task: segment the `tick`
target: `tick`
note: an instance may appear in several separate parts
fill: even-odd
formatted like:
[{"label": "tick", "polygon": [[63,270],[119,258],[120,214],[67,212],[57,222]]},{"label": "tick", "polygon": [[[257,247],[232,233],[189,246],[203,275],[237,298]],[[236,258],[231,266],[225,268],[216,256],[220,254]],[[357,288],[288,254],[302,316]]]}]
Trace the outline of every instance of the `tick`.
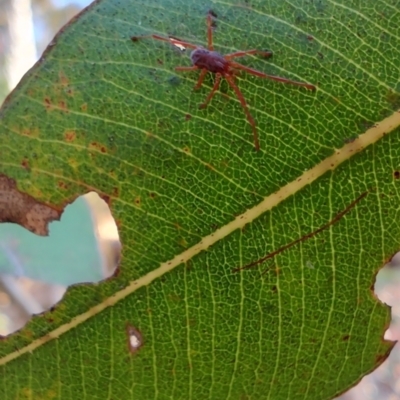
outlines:
[{"label": "tick", "polygon": [[200,108],[205,108],[219,88],[221,80],[224,77],[235,93],[246,115],[248,121],[252,129],[255,149],[257,152],[260,148],[259,140],[257,132],[256,123],[250,111],[246,101],[235,81],[235,76],[239,71],[243,71],[260,78],[264,78],[287,84],[297,85],[314,91],[317,88],[312,84],[294,81],[286,78],[267,74],[234,61],[234,59],[248,55],[253,55],[258,54],[267,57],[273,56],[271,51],[262,51],[254,49],[234,52],[224,55],[214,50],[213,39],[213,32],[215,13],[210,10],[207,15],[207,34],[208,44],[207,48],[184,41],[170,37],[166,38],[155,34],[131,37],[132,42],[146,37],[170,43],[176,46],[193,49],[190,55],[192,66],[179,66],[175,67],[175,71],[187,72],[200,70],[200,75],[194,89],[199,89],[202,85],[205,77],[208,72],[215,74],[215,80],[212,88],[205,100],[200,106]]}]

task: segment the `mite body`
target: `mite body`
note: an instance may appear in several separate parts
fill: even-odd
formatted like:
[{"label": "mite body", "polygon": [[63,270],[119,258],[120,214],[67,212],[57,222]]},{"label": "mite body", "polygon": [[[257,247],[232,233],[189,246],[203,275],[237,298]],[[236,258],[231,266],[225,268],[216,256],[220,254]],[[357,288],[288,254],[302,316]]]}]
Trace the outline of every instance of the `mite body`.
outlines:
[{"label": "mite body", "polygon": [[190,57],[192,64],[200,69],[205,69],[212,73],[218,73],[223,75],[230,73],[230,68],[229,64],[221,54],[215,51],[211,51],[203,48],[199,48],[192,51]]}]

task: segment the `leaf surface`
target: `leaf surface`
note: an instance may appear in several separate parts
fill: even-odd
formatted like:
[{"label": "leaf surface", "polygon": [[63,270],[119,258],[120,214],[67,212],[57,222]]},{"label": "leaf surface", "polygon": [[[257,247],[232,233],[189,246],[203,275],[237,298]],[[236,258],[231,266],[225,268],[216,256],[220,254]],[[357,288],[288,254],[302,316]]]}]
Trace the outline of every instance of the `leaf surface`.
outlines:
[{"label": "leaf surface", "polygon": [[[124,252],[118,277],[96,286],[73,286],[53,312],[34,319],[25,329],[3,341],[0,347],[2,385],[6,398],[26,398],[149,399],[329,399],[350,387],[384,360],[392,345],[382,339],[390,317],[389,311],[373,296],[375,273],[399,248],[399,214],[400,126],[399,101],[400,13],[395,1],[283,1],[219,2],[156,0],[150,1],[107,0],[96,2],[58,35],[39,63],[29,72],[3,106],[0,115],[0,173],[17,181],[18,189],[47,204],[61,208],[81,194],[94,190],[107,199],[118,223]],[[252,48],[273,50],[274,58],[247,57],[239,60],[245,65],[271,74],[318,85],[316,93],[244,74],[236,78],[257,124],[262,149],[255,153],[251,129],[239,102],[226,83],[205,110],[198,108],[213,85],[209,75],[200,90],[192,91],[199,73],[177,73],[173,67],[191,65],[188,54],[167,43],[146,38],[133,43],[129,37],[153,33],[207,46],[205,16],[210,7],[218,15],[214,32],[214,47],[223,54]],[[133,355],[128,349],[127,324],[141,331],[144,345]],[[235,273],[236,269],[276,252],[267,262]]]}]

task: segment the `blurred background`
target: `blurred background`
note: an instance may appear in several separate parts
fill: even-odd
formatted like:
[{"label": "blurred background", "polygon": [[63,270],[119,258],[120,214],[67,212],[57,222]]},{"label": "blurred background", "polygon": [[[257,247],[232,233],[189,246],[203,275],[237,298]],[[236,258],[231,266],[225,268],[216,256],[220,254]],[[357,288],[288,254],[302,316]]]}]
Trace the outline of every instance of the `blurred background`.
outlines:
[{"label": "blurred background", "polygon": [[14,88],[26,71],[32,67],[54,36],[56,32],[81,10],[92,2],[88,0],[0,0],[0,104],[2,103],[6,95]]},{"label": "blurred background", "polygon": [[[88,0],[0,0],[0,104],[28,70],[33,66],[59,29],[81,10],[92,2]],[[24,318],[29,319],[31,314],[39,311],[26,309],[21,304],[28,298],[31,305],[34,298],[39,303],[38,307],[49,308],[62,297],[68,285],[56,284],[51,291],[49,287],[47,293],[53,293],[52,299],[42,299],[34,297],[43,292],[43,282],[34,282],[23,276],[16,277],[9,274],[0,274],[0,330],[6,326],[4,318],[11,319],[20,327]],[[358,385],[336,399],[340,400],[400,400],[400,347],[396,345],[388,359],[376,370],[362,379]],[[97,234],[99,252],[103,262],[103,279],[115,272],[116,260],[119,256],[119,244],[118,235],[111,214],[106,212],[100,200],[87,198],[85,202],[93,224],[93,229]],[[385,335],[386,340],[400,340],[400,256],[397,255],[388,265],[379,272],[375,286],[376,295],[379,299],[392,307],[392,322]],[[2,247],[0,242],[0,257],[16,262],[14,249],[8,245]],[[6,330],[0,334],[9,334]],[[112,237],[107,237],[113,231]]]}]

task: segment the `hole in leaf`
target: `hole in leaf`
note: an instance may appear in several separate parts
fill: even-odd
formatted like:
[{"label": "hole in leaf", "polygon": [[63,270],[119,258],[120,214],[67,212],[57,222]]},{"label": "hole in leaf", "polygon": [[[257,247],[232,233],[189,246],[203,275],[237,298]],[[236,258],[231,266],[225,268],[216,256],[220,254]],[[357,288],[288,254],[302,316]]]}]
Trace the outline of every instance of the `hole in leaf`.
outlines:
[{"label": "hole in leaf", "polygon": [[[334,400],[367,399],[376,399],[391,398],[387,393],[395,393],[399,375],[400,349],[398,342],[389,354],[376,354],[376,362],[379,366],[371,373],[363,378],[356,386]],[[374,286],[374,292],[381,302],[391,306],[391,323],[384,335],[384,339],[394,341],[400,340],[400,307],[399,303],[400,293],[400,253],[397,253],[388,264],[387,264],[378,272]],[[348,334],[344,334],[343,340],[358,340]],[[399,398],[395,396],[393,399]]]},{"label": "hole in leaf", "polygon": [[128,342],[128,347],[130,352],[132,353],[136,353],[140,348],[143,344],[143,338],[141,333],[138,329],[131,325],[127,323],[126,326],[126,330]]},{"label": "hole in leaf", "polygon": [[78,198],[63,211],[60,219],[48,223],[48,236],[40,236],[15,223],[0,223],[0,335],[5,336],[23,327],[30,319],[32,315],[39,314],[50,309],[61,300],[69,286],[80,283],[95,283],[108,278],[114,274],[119,263],[121,247],[116,224],[106,203],[96,193],[92,192]]}]

